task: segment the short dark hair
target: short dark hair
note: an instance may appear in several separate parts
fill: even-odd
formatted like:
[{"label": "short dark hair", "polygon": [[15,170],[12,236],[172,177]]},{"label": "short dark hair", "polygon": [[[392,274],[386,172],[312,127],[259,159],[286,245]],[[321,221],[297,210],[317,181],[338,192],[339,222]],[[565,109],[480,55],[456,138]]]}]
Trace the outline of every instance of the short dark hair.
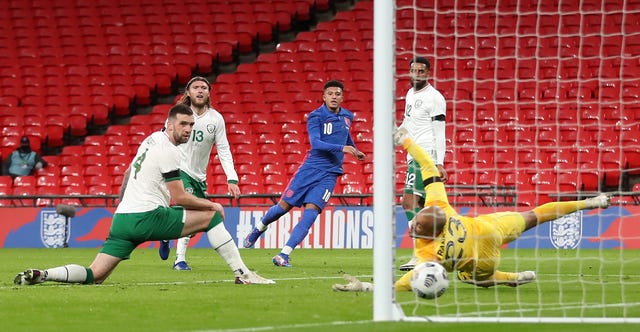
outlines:
[{"label": "short dark hair", "polygon": [[182,104],[177,104],[170,108],[168,118],[171,119],[175,119],[177,116],[177,114],[192,115],[193,115],[193,111],[192,110],[188,105]]},{"label": "short dark hair", "polygon": [[420,63],[425,65],[428,71],[429,70],[431,69],[431,65],[428,59],[424,57],[414,57],[410,62],[410,66],[414,63]]},{"label": "short dark hair", "polygon": [[331,80],[324,84],[323,91],[330,87],[337,87],[341,89],[342,90],[344,90],[344,84],[337,80]]}]

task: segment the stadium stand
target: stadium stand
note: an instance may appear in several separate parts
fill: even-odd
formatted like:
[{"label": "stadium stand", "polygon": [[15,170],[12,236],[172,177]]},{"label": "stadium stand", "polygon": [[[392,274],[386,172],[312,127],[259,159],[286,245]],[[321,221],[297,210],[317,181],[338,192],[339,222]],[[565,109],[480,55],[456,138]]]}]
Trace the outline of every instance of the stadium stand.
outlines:
[{"label": "stadium stand", "polygon": [[[180,89],[193,74],[213,77],[214,103],[225,115],[227,131],[241,173],[269,158],[269,148],[257,149],[262,144],[279,145],[286,160],[277,169],[289,177],[308,146],[303,116],[318,105],[322,82],[332,78],[343,80],[348,89],[344,104],[358,115],[352,129],[358,145],[372,154],[372,81],[373,1],[333,0],[222,1],[188,2],[138,0],[121,4],[102,0],[90,7],[72,1],[10,0],[0,22],[0,128],[2,132],[1,158],[15,149],[19,137],[25,133],[34,141],[63,179],[66,175],[103,178],[95,167],[108,167],[106,172],[117,175],[144,135],[162,126],[170,103],[161,103],[168,96],[179,97]],[[533,205],[549,200],[548,192],[594,191],[608,189],[631,190],[630,176],[640,175],[640,151],[637,134],[640,130],[640,82],[637,78],[640,49],[638,20],[610,2],[588,1],[580,8],[568,2],[534,5],[530,2],[501,1],[484,5],[492,11],[461,12],[457,17],[448,3],[438,1],[436,10],[398,10],[397,53],[397,118],[401,118],[407,73],[404,65],[411,57],[414,45],[433,61],[434,86],[443,92],[448,101],[448,169],[452,169],[450,184],[470,185],[479,181],[490,185],[502,181],[535,194],[519,196],[521,205]],[[367,186],[341,186],[345,191],[368,193],[371,187],[371,157],[365,165],[343,180]],[[433,34],[414,34],[414,18]],[[274,187],[282,181],[280,177],[254,181]],[[403,0],[397,3],[398,9],[413,6],[413,1]],[[276,175],[271,166],[252,170]],[[112,182],[104,184],[114,194],[120,185]],[[602,14],[581,15],[579,10],[591,10]],[[276,45],[274,52],[264,51],[265,44]],[[563,155],[544,152],[562,148]],[[87,187],[74,193],[100,190]],[[25,10],[35,12],[29,18],[22,15]],[[599,35],[604,25],[607,39]],[[465,172],[474,164],[474,172]],[[106,149],[88,148],[95,145]]]}]

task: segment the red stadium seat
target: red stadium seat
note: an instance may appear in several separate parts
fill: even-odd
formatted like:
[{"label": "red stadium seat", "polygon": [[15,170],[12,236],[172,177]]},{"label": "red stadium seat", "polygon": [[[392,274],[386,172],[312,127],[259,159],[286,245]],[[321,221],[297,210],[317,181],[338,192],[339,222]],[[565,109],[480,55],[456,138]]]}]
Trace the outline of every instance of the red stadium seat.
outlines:
[{"label": "red stadium seat", "polygon": [[289,177],[285,174],[267,174],[264,180],[264,184],[268,186],[275,186],[283,188],[287,185],[289,181]]},{"label": "red stadium seat", "polygon": [[339,182],[344,185],[347,184],[357,184],[364,183],[365,178],[360,174],[352,173],[345,172],[339,179]]},{"label": "red stadium seat", "polygon": [[[88,156],[103,156],[107,155],[108,149],[109,148],[105,145],[107,144],[101,145],[97,145],[93,143],[102,142],[104,143],[104,140],[95,140],[93,139],[89,140],[87,139],[89,138],[85,139],[85,144],[81,147],[83,147],[83,155]],[[104,136],[100,136],[99,137],[104,138]],[[94,137],[98,137],[98,136],[92,136]]]},{"label": "red stadium seat", "polygon": [[43,187],[58,187],[60,184],[60,180],[59,176],[49,175],[38,175],[36,179],[36,185],[38,188]]},{"label": "red stadium seat", "polygon": [[35,176],[27,175],[25,176],[18,176],[13,179],[13,186],[16,187],[35,187],[36,185],[37,180]]},{"label": "red stadium seat", "polygon": [[111,187],[112,183],[112,179],[111,176],[105,175],[97,175],[95,176],[85,176],[85,185],[89,187],[94,186],[96,186]]},{"label": "red stadium seat", "polygon": [[[37,190],[35,186],[14,186],[12,193],[13,195],[26,196],[34,196],[37,194]],[[28,198],[23,199],[13,199],[13,205],[18,206],[31,206],[36,203],[34,198]]]},{"label": "red stadium seat", "polygon": [[[86,187],[82,184],[78,184],[76,185],[72,185],[64,187],[64,194],[67,195],[74,196],[81,195],[85,195],[86,193]],[[61,203],[64,204],[75,206],[82,206],[83,202],[78,198],[65,198],[61,200]]]},{"label": "red stadium seat", "polygon": [[85,166],[84,175],[87,176],[105,176],[110,175],[108,165],[94,165],[88,164]]},{"label": "red stadium seat", "polygon": [[562,172],[557,175],[557,180],[558,190],[561,192],[567,192],[571,193],[580,191],[581,189],[580,177],[578,172]]},{"label": "red stadium seat", "polygon": [[[47,197],[38,197],[35,202],[35,205],[39,207],[51,206],[55,206],[61,200]],[[60,195],[59,188],[51,186],[39,187],[37,193],[39,196],[56,195]]]},{"label": "red stadium seat", "polygon": [[7,175],[0,175],[0,188],[9,188],[13,186],[13,180],[11,176]]},{"label": "red stadium seat", "polygon": [[102,206],[108,203],[108,199],[103,196],[110,195],[112,190],[112,186],[108,186],[100,184],[95,185],[88,185],[86,193],[88,195],[95,195],[101,197],[93,198],[88,198],[84,199],[84,204],[91,206]]},{"label": "red stadium seat", "polygon": [[[352,205],[360,205],[361,203],[365,204],[361,195],[365,194],[369,194],[371,193],[366,184],[362,183],[351,183],[342,185],[341,194],[352,195],[356,197],[344,197],[340,198],[341,204]],[[335,194],[340,192],[334,189]],[[365,202],[370,203],[370,200]]]},{"label": "red stadium seat", "polygon": [[627,166],[627,162],[626,157],[622,150],[617,148],[606,148],[599,151],[599,163],[601,166],[603,173],[604,185],[610,187],[616,187],[619,191],[621,187],[622,172]]}]

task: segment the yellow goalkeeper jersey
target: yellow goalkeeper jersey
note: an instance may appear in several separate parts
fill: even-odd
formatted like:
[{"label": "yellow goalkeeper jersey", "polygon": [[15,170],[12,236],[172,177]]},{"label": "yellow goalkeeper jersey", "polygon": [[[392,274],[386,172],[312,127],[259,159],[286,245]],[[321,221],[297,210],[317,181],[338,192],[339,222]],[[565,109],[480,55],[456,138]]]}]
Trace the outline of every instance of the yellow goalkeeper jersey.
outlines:
[{"label": "yellow goalkeeper jersey", "polygon": [[[501,212],[482,215],[474,217],[462,216],[449,205],[443,183],[435,182],[427,186],[426,191],[425,207],[435,205],[441,207],[445,212],[447,220],[441,233],[433,240],[417,239],[416,244],[416,255],[420,261],[436,261],[440,263],[450,272],[456,271],[459,279],[480,281],[491,279],[500,263],[500,249],[502,244],[510,242],[520,236],[524,229],[525,223],[521,214],[516,212]],[[410,290],[410,280],[412,272],[410,271],[396,282],[396,290]]]}]

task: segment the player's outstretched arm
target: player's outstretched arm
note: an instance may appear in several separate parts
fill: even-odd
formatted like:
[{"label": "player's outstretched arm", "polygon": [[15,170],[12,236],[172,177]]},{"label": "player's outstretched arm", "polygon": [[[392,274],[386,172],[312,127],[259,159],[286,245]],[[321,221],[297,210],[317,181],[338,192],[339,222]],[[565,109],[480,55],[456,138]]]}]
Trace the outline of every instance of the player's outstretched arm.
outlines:
[{"label": "player's outstretched arm", "polygon": [[419,145],[415,144],[408,134],[408,131],[404,128],[398,128],[394,134],[394,141],[396,145],[400,145],[418,162],[421,167],[421,174],[423,179],[429,179],[440,176],[440,172],[433,160]]},{"label": "player's outstretched arm", "polygon": [[130,173],[131,167],[128,167],[124,174],[122,182],[118,199],[119,202],[122,202],[123,197],[127,186],[128,180]]},{"label": "player's outstretched arm", "polygon": [[182,181],[179,179],[167,182],[166,184],[171,196],[172,201],[177,205],[181,206],[187,209],[194,210],[211,210],[220,212],[222,216],[224,211],[222,207],[219,203],[215,203],[210,201],[206,199],[199,198],[185,191]]}]

